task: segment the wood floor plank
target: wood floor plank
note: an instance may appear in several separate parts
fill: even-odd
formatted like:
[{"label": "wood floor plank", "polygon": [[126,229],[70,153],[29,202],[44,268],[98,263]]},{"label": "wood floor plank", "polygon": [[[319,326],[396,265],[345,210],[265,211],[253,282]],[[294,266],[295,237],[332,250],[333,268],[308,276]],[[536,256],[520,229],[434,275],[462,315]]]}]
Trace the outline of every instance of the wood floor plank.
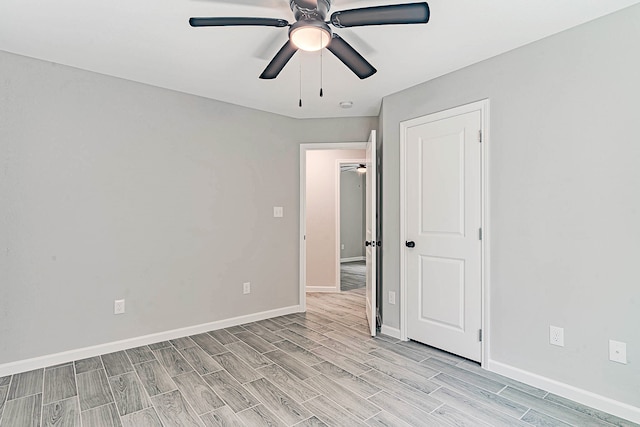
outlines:
[{"label": "wood floor plank", "polygon": [[444,426],[452,425],[452,424],[436,419],[431,415],[417,408],[386,392],[382,392],[373,396],[368,399],[372,403],[384,408],[388,412],[398,418],[407,423],[413,427]]},{"label": "wood floor plank", "polygon": [[435,382],[420,375],[418,375],[405,368],[400,367],[384,360],[375,358],[377,359],[371,359],[366,362],[367,366],[375,369],[403,383],[426,393],[430,393],[439,387]]},{"label": "wood floor plank", "polygon": [[140,411],[151,406],[151,404],[137,375],[133,372],[130,372],[108,378],[110,383],[118,410],[121,416]]},{"label": "wood floor plank", "polygon": [[547,391],[528,385],[481,368],[479,364],[466,360],[464,360],[459,362],[456,366],[485,377],[520,390],[537,397],[543,398],[548,394]]},{"label": "wood floor plank", "polygon": [[270,343],[276,342],[282,340],[282,338],[260,324],[256,323],[251,323],[243,326],[246,330],[256,335],[266,341]]},{"label": "wood floor plank", "polygon": [[238,413],[237,416],[248,426],[258,426],[281,427],[285,427],[288,425],[279,419],[263,405],[258,405]]},{"label": "wood floor plank", "polygon": [[[42,393],[38,394],[34,394],[23,397],[13,399],[6,402],[2,418],[2,427],[12,427],[16,426],[25,427],[40,427],[40,423],[42,407]],[[11,420],[8,422],[5,420]]]},{"label": "wood floor plank", "polygon": [[[376,350],[369,353],[372,355],[396,366],[404,368],[427,379],[429,379],[433,377],[441,371],[440,369],[421,364],[407,358],[402,357],[392,352],[384,350]],[[504,387],[505,386],[501,386],[498,391]]]},{"label": "wood floor plank", "polygon": [[227,349],[229,350],[250,366],[255,369],[270,365],[272,362],[267,358],[263,356],[248,345],[243,342],[239,340],[226,345]]},{"label": "wood floor plank", "polygon": [[[316,342],[319,342],[326,339],[327,337],[321,333],[317,332],[312,329],[306,327],[296,323],[291,324],[287,325],[287,329],[297,334],[312,340]],[[278,335],[282,335],[279,332]]]},{"label": "wood floor plank", "polygon": [[187,400],[198,415],[201,415],[212,411],[225,405],[222,400],[200,376],[194,371],[174,377],[173,378],[182,394]]},{"label": "wood floor plank", "polygon": [[217,371],[223,369],[216,361],[197,345],[180,350],[179,350],[181,354],[190,365],[201,375]]},{"label": "wood floor plank", "polygon": [[151,349],[147,346],[140,346],[140,347],[129,349],[125,351],[127,355],[133,364],[137,364],[147,362],[156,359]]},{"label": "wood floor plank", "polygon": [[575,411],[566,407],[544,399],[540,399],[523,392],[510,387],[508,387],[499,393],[500,396],[532,409],[536,410],[557,419],[572,425],[577,425],[583,427],[589,427],[602,426],[602,421],[580,412]]},{"label": "wood floor plank", "polygon": [[369,401],[359,396],[355,393],[331,380],[323,375],[308,378],[305,382],[342,407],[352,414],[357,418],[361,420],[365,420],[378,413],[382,409]]},{"label": "wood floor plank", "polygon": [[68,399],[55,402],[44,405],[42,411],[42,423],[43,427],[81,427],[80,416],[80,410],[77,397],[73,397]]},{"label": "wood floor plank", "polygon": [[484,389],[492,392],[497,393],[505,387],[505,384],[496,381],[456,366],[452,366],[446,363],[437,360],[433,358],[429,358],[420,363],[420,365],[425,365],[431,367],[435,370],[438,370],[447,374]]},{"label": "wood floor plank", "polygon": [[114,402],[106,405],[101,406],[85,411],[81,412],[82,423],[83,427],[123,427]]},{"label": "wood floor plank", "polygon": [[325,360],[331,360],[332,363],[357,376],[371,369],[370,367],[323,346],[319,346],[311,350],[311,353]]},{"label": "wood floor plank", "polygon": [[379,371],[372,369],[359,377],[393,395],[394,395],[411,404],[429,412],[435,409],[443,403],[425,392],[405,384]]},{"label": "wood floor plank", "polygon": [[284,390],[296,400],[301,403],[319,395],[319,393],[309,386],[276,364],[273,364],[258,370],[264,377],[283,390]]},{"label": "wood floor plank", "polygon": [[313,340],[299,334],[288,329],[284,329],[276,332],[280,336],[284,339],[286,339],[298,345],[299,346],[309,350],[320,345],[319,343]]},{"label": "wood floor plank", "polygon": [[343,343],[339,341],[335,340],[331,338],[326,338],[320,342],[320,344],[342,355],[358,361],[364,361],[369,359],[374,356],[372,356],[367,353],[362,352],[355,349],[349,345]]},{"label": "wood floor plank", "polygon": [[194,370],[174,347],[167,347],[154,351],[154,352],[159,362],[167,371],[171,377],[172,377]]},{"label": "wood floor plank", "polygon": [[149,344],[149,348],[153,351],[160,350],[158,349],[169,347],[173,345],[168,341],[163,341],[157,343]]},{"label": "wood floor plank", "polygon": [[13,377],[7,398],[8,401],[36,394],[42,393],[43,387],[44,369],[38,369],[13,375]]},{"label": "wood floor plank", "polygon": [[124,427],[163,427],[155,410],[153,407],[150,407],[138,412],[131,414],[126,415],[121,418]]},{"label": "wood floor plank", "polygon": [[[589,416],[620,427],[639,427],[640,425],[621,418],[578,403],[551,393],[548,393],[544,399],[548,400]],[[517,386],[512,387],[524,391],[527,391]]]},{"label": "wood floor plank", "polygon": [[315,365],[324,361],[325,360],[319,357],[305,349],[295,344],[288,340],[284,340],[279,342],[274,343],[273,345],[281,350],[286,353],[294,357],[304,363],[308,365]]},{"label": "wood floor plank", "polygon": [[209,331],[208,334],[210,335],[219,342],[224,345],[232,343],[239,340],[239,339],[224,329],[218,329],[220,330]]},{"label": "wood floor plank", "polygon": [[75,375],[73,365],[66,365],[46,370],[44,376],[44,386],[43,403],[46,404],[66,399],[77,395]]},{"label": "wood floor plank", "polygon": [[79,399],[81,411],[84,411],[101,406],[114,401],[104,370],[100,369],[101,370],[94,370],[84,373],[76,375]]},{"label": "wood floor plank", "polygon": [[366,421],[368,426],[375,427],[413,427],[391,414],[383,410],[383,411]]},{"label": "wood floor plank", "polygon": [[153,396],[175,390],[178,388],[171,379],[166,371],[156,359],[152,361],[134,365],[135,370],[139,377],[143,386],[149,395],[149,396]]},{"label": "wood floor plank", "polygon": [[93,357],[80,360],[74,362],[75,366],[76,374],[84,373],[93,370],[102,369],[103,365],[100,356],[95,356],[97,357]]},{"label": "wood floor plank", "polygon": [[206,375],[202,377],[212,388],[221,399],[236,413],[258,404],[259,402],[256,398],[239,383],[227,372],[223,370]]},{"label": "wood floor plank", "polygon": [[213,356],[214,360],[217,362],[239,382],[244,383],[255,380],[261,377],[259,373],[258,373],[234,354],[230,352],[223,353]]},{"label": "wood floor plank", "polygon": [[313,416],[295,425],[295,427],[328,427],[327,425],[318,418],[315,416]]},{"label": "wood floor plank", "polygon": [[195,341],[189,337],[183,337],[171,340],[170,339],[171,344],[177,349],[180,350],[185,348],[192,347],[196,345]]},{"label": "wood floor plank", "polygon": [[[313,320],[302,317],[299,317],[294,320],[294,323],[300,326],[319,333],[324,335],[328,332],[333,331],[333,328],[329,325],[325,323],[319,323]],[[291,330],[291,325],[287,325]]]},{"label": "wood floor plank", "polygon": [[477,400],[493,409],[504,413],[516,418],[520,418],[525,413],[528,408],[527,406],[517,403],[513,400],[500,396],[481,388],[445,374],[439,374],[433,380],[450,388],[459,393]]},{"label": "wood floor plank", "polygon": [[124,373],[133,371],[133,367],[126,354],[124,351],[117,352],[106,354],[101,357],[108,377],[124,374]]},{"label": "wood floor plank", "polygon": [[288,425],[292,425],[308,418],[313,415],[290,396],[266,379],[261,378],[245,385],[246,388],[267,408]]},{"label": "wood floor plank", "polygon": [[2,417],[2,415],[9,389],[9,384],[8,384],[4,386],[0,386],[0,417]]},{"label": "wood floor plank", "polygon": [[204,423],[205,427],[245,427],[245,426],[231,409],[227,406],[223,406],[207,414],[202,415],[201,419]]},{"label": "wood floor plank", "polygon": [[228,331],[228,332],[235,335],[235,334],[246,331],[246,329],[241,325],[237,325],[230,327],[224,329]]},{"label": "wood floor plank", "polygon": [[461,410],[495,427],[526,427],[527,424],[513,417],[493,409],[479,401],[459,393],[447,387],[442,387],[432,393],[431,396],[436,399],[445,403],[450,406]]},{"label": "wood floor plank", "polygon": [[209,334],[204,333],[196,335],[190,337],[198,345],[206,352],[210,355],[215,355],[223,353],[228,351],[225,347],[212,337]]},{"label": "wood floor plank", "polygon": [[279,331],[285,328],[284,327],[281,323],[276,322],[272,319],[266,319],[255,323],[259,324],[269,330],[273,332]]},{"label": "wood floor plank", "polygon": [[491,427],[492,425],[481,421],[478,419],[466,413],[448,405],[443,405],[431,413],[437,420],[449,422],[452,426],[461,427]]},{"label": "wood floor plank", "polygon": [[323,422],[328,425],[334,427],[363,427],[367,425],[360,421],[345,409],[331,400],[324,396],[321,395],[304,403],[304,406]]},{"label": "wood floor plank", "polygon": [[571,425],[539,412],[535,410],[531,409],[522,417],[522,420],[534,426],[539,427],[571,427]]},{"label": "wood floor plank", "polygon": [[9,386],[11,381],[11,376],[3,376],[5,377],[0,377],[0,387],[7,386]]},{"label": "wood floor plank", "polygon": [[[276,347],[271,344],[253,333],[248,331],[244,331],[236,334],[237,337],[252,348],[258,352],[262,354],[276,349]],[[277,341],[282,341],[279,336]]]},{"label": "wood floor plank", "polygon": [[330,379],[354,392],[362,397],[366,398],[382,390],[380,388],[371,384],[362,378],[356,376],[329,362],[325,361],[313,367]]},{"label": "wood floor plank", "polygon": [[190,407],[180,392],[176,390],[164,394],[153,396],[151,399],[159,417],[164,427],[202,427],[199,417],[195,413]]},{"label": "wood floor plank", "polygon": [[265,356],[298,378],[303,380],[313,376],[319,375],[319,372],[311,367],[301,362],[292,356],[280,350],[276,350],[265,354]]}]

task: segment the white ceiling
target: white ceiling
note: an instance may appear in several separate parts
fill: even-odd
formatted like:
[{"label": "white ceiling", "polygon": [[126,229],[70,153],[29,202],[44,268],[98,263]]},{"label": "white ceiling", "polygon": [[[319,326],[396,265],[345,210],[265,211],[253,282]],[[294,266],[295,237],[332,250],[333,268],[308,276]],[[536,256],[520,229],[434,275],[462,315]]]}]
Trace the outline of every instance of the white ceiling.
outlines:
[{"label": "white ceiling", "polygon": [[[245,16],[283,18],[291,22],[295,20],[286,0],[0,0],[0,49],[23,55],[297,118],[357,116],[374,116],[378,114],[382,97],[634,4],[639,0],[430,0],[431,18],[429,24],[336,29],[338,33],[362,54],[379,71],[373,77],[361,81],[328,51],[323,51],[324,98],[319,98],[320,76],[320,54],[299,51],[275,80],[259,80],[259,75],[287,38],[287,28],[250,27],[190,28],[188,18],[194,16]],[[386,4],[406,3],[413,0],[334,0],[330,11]],[[339,107],[339,101],[353,101],[353,108],[346,110]],[[298,107],[301,74],[303,108]]]}]

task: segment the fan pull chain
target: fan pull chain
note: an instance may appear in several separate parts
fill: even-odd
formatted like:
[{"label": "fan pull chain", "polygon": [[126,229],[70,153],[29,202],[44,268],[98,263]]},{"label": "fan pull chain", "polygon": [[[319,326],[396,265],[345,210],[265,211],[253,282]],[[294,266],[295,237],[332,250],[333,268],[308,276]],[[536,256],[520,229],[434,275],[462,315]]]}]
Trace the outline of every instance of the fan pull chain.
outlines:
[{"label": "fan pull chain", "polygon": [[[319,97],[323,97],[323,50],[321,47],[320,52],[320,88]],[[322,46],[322,33],[320,37],[321,44]]]},{"label": "fan pull chain", "polygon": [[300,58],[299,63],[299,107],[301,108],[303,104],[302,103],[302,58]]}]

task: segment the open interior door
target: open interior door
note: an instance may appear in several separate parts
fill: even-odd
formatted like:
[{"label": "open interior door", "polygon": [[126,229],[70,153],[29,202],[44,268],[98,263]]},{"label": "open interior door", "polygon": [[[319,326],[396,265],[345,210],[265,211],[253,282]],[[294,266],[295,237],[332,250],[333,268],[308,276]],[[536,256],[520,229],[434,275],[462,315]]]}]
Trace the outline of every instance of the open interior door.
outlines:
[{"label": "open interior door", "polygon": [[376,335],[377,323],[376,325],[377,305],[376,297],[377,295],[377,264],[376,249],[378,244],[376,226],[377,219],[376,202],[376,186],[377,166],[376,143],[376,131],[372,130],[366,146],[366,238],[365,242],[366,250],[366,313],[372,337]]}]

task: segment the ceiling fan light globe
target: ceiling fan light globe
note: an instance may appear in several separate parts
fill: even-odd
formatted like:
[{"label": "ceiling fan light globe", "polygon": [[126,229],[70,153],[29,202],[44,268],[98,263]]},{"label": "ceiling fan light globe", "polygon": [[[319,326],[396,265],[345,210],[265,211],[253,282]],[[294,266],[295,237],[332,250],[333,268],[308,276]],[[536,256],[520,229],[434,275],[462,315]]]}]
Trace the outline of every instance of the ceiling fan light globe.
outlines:
[{"label": "ceiling fan light globe", "polygon": [[298,48],[305,51],[318,51],[326,47],[329,43],[331,39],[331,32],[327,25],[322,22],[313,22],[308,23],[300,21],[290,29],[289,36],[292,43]]}]

